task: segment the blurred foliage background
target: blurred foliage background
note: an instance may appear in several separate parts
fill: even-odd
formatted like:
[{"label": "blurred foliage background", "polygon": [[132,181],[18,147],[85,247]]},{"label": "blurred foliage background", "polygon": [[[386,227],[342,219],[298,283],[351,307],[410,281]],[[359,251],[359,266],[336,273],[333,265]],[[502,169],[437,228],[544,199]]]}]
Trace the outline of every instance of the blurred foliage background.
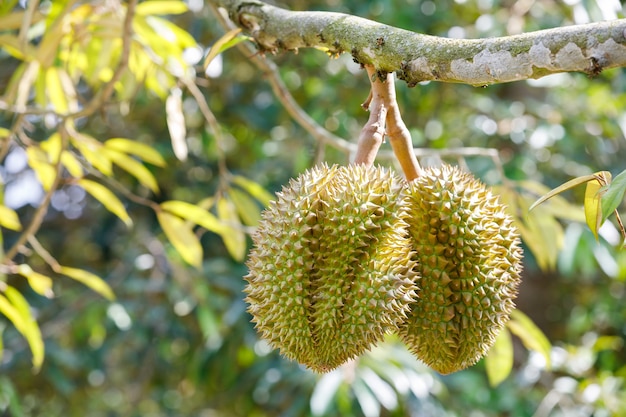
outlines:
[{"label": "blurred foliage background", "polygon": [[[28,342],[5,317],[1,317],[0,414],[8,416],[398,416],[626,416],[626,259],[614,221],[602,226],[598,243],[582,218],[583,188],[575,189],[530,215],[524,210],[540,195],[572,178],[604,170],[616,175],[626,168],[626,74],[623,69],[606,71],[593,79],[581,74],[561,74],[535,80],[479,88],[430,82],[411,89],[399,82],[398,95],[404,118],[425,165],[444,160],[464,164],[486,182],[498,187],[528,228],[523,282],[517,304],[543,331],[552,343],[549,369],[544,356],[514,340],[514,371],[495,388],[488,383],[484,363],[445,377],[419,363],[393,338],[347,366],[320,376],[284,359],[256,335],[243,300],[245,265],[241,262],[250,231],[267,197],[250,180],[272,193],[318,160],[344,164],[348,156],[331,146],[322,146],[294,121],[273,94],[266,77],[248,55],[233,47],[214,59],[205,73],[201,57],[225,32],[208,1],[188,0],[163,15],[139,3],[137,15],[146,19],[143,33],[137,20],[129,68],[115,84],[111,99],[83,117],[59,117],[85,108],[111,78],[121,54],[125,5],[114,2],[0,2],[0,138],[3,150],[0,171],[4,205],[16,213],[22,225],[28,225],[49,193],[50,204],[38,233],[11,259],[4,259],[0,284],[17,289],[29,304],[45,344],[45,360],[38,370]],[[344,12],[419,32],[448,37],[487,37],[623,17],[625,8],[616,0],[382,0],[376,1],[297,0],[277,5],[296,10],[324,10]],[[334,60],[316,49],[269,57],[298,103],[320,125],[337,136],[354,141],[367,117],[361,106],[369,86],[365,73],[345,54]],[[42,189],[39,163],[25,149],[39,148],[59,131],[67,150],[81,151],[71,129],[101,141],[123,137],[152,147],[162,159],[145,160],[144,169],[117,167],[108,174],[84,168],[94,161],[83,153],[82,172],[64,165],[58,184]],[[192,233],[201,245],[199,268],[179,254],[174,231],[166,235],[161,203],[174,200],[196,204],[213,215]],[[82,56],[60,40],[49,56],[35,51],[45,82],[20,83],[32,59],[19,53],[20,32],[34,48],[44,44],[58,16],[74,13],[72,43],[91,51]],[[108,186],[123,204],[123,209],[109,207],[79,183],[88,179]],[[57,272],[60,264],[92,273],[91,289]],[[37,277],[12,267],[26,264],[51,280],[53,296],[32,286]],[[169,118],[184,117],[185,145],[167,128]],[[19,240],[22,232],[5,227],[1,234],[5,253]],[[113,301],[100,289],[97,276],[115,292]],[[28,9],[34,17],[31,28],[20,28]],[[150,190],[150,175],[157,181],[159,191]],[[68,74],[51,83],[60,68]],[[133,221],[130,228],[123,223],[124,212]],[[47,165],[57,168],[48,151]],[[429,150],[454,150],[440,155]],[[132,145],[125,154],[136,157]],[[53,84],[66,94],[53,93]]]}]

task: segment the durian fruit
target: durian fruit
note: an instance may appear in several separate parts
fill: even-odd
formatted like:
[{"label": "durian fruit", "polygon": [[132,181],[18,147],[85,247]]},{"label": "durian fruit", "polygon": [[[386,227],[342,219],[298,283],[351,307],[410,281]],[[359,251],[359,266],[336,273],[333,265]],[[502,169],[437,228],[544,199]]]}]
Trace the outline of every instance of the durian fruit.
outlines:
[{"label": "durian fruit", "polygon": [[285,356],[301,363],[318,372],[326,372],[361,354],[404,320],[415,295],[416,264],[407,230],[407,209],[397,200],[403,183],[396,175],[386,169],[361,165],[335,166],[322,165],[307,171],[289,183],[263,213],[261,221],[253,238],[254,244],[247,262],[249,269],[246,300],[257,329],[268,342]]},{"label": "durian fruit", "polygon": [[518,233],[504,207],[493,193],[470,174],[445,164],[439,168],[430,168],[405,188],[410,208],[410,231],[419,260],[418,301],[414,303],[409,318],[401,328],[399,334],[409,348],[417,357],[440,373],[445,374],[463,369],[476,363],[492,346],[497,335],[508,319],[514,303],[520,278],[522,253]]}]

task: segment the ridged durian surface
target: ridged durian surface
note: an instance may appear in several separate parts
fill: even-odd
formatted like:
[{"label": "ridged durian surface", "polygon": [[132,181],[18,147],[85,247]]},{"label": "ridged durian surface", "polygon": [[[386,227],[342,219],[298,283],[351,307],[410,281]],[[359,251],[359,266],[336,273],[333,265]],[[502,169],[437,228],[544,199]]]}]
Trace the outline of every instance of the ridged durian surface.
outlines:
[{"label": "ridged durian surface", "polygon": [[254,245],[249,257],[246,293],[249,309],[257,328],[266,339],[284,355],[320,372],[327,371],[362,353],[405,319],[415,295],[416,266],[407,229],[407,208],[397,200],[403,183],[394,173],[382,168],[350,165],[346,167],[321,165],[306,172],[290,182],[264,212],[258,230],[253,237]]},{"label": "ridged durian surface", "polygon": [[428,365],[444,375],[474,365],[491,347],[513,308],[521,271],[522,252],[517,231],[496,196],[470,174],[444,164],[441,168],[429,168],[418,178],[408,184],[405,190],[410,208],[410,231],[419,260],[418,301],[414,303],[409,319],[401,328],[400,335],[411,350]]}]

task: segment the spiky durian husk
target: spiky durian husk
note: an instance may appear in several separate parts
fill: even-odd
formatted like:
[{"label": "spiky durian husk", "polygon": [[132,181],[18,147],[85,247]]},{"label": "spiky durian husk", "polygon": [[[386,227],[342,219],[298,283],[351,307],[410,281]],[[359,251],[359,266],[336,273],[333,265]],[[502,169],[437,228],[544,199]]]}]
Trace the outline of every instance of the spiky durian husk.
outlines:
[{"label": "spiky durian husk", "polygon": [[426,169],[424,173],[405,188],[410,208],[410,231],[419,260],[418,301],[413,304],[410,317],[400,330],[400,335],[416,356],[437,371],[444,374],[463,369],[476,363],[491,347],[513,308],[520,278],[522,253],[518,233],[504,207],[488,189],[471,175],[455,167],[445,165],[440,168]]},{"label": "spiky durian husk", "polygon": [[345,167],[321,165],[306,172],[290,182],[264,212],[257,231],[253,237],[254,245],[249,257],[246,293],[250,312],[262,336],[289,358],[294,359],[318,372],[325,372],[362,353],[405,319],[415,295],[415,261],[407,231],[407,209],[399,203],[397,197],[402,186],[400,180],[388,170],[381,168],[366,168],[362,165]]}]

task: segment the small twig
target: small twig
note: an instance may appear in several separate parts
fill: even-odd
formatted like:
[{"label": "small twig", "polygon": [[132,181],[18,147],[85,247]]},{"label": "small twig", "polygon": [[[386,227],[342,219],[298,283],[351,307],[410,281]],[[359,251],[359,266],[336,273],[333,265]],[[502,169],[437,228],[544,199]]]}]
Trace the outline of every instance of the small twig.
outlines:
[{"label": "small twig", "polygon": [[50,266],[52,270],[58,273],[61,269],[61,266],[57,260],[43,247],[34,234],[27,237],[28,242],[36,253]]},{"label": "small twig", "polygon": [[365,103],[369,106],[370,116],[359,136],[356,154],[353,163],[369,166],[373,165],[375,159],[379,149],[384,140],[385,132],[385,122],[388,110],[385,104],[384,96],[386,95],[385,84],[377,80],[375,74],[375,69],[371,66],[366,66],[371,85],[371,91]]}]

